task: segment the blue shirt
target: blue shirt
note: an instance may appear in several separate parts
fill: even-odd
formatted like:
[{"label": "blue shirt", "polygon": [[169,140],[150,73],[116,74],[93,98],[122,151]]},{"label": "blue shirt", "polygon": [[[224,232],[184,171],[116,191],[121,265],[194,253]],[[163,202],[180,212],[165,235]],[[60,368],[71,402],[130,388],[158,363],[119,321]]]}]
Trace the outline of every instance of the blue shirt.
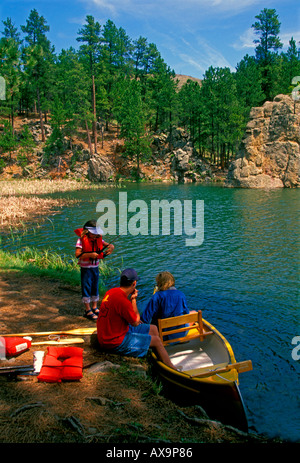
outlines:
[{"label": "blue shirt", "polygon": [[[185,314],[189,314],[189,311],[184,293],[176,288],[172,287],[167,290],[163,291],[159,291],[154,294],[149,301],[146,306],[145,310],[141,313],[141,318],[144,323],[150,323],[154,324],[158,327],[158,319],[161,318],[162,319],[171,317],[178,316]],[[176,335],[170,335],[169,338],[176,337]],[[183,331],[182,336],[186,335]]]}]

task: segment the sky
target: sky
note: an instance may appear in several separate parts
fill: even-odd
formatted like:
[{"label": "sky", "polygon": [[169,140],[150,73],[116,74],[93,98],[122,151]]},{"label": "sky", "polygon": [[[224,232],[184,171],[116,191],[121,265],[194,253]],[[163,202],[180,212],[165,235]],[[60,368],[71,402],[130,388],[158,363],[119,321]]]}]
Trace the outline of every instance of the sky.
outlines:
[{"label": "sky", "polygon": [[281,22],[280,37],[284,45],[283,52],[287,49],[291,36],[295,39],[300,48],[300,0],[294,0],[136,0],[0,0],[0,31],[4,30],[2,21],[10,17],[15,26],[20,30],[20,25],[25,25],[31,10],[36,9],[46,20],[51,29],[47,36],[55,47],[57,53],[72,46],[76,49],[80,46],[76,39],[79,30],[85,23],[86,16],[91,15],[103,26],[110,18],[118,28],[122,27],[133,41],[141,36],[147,38],[148,43],[154,43],[168,66],[178,74],[182,74],[202,79],[208,67],[229,67],[233,72],[244,55],[255,55],[254,33],[252,24],[256,21],[255,17],[265,8],[275,8]]}]

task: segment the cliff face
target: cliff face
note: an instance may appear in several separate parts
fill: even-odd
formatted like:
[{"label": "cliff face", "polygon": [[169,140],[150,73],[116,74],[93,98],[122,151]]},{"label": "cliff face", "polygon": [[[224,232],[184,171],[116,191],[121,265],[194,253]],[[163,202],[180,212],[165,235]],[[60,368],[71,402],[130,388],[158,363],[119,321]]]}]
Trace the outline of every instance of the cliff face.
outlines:
[{"label": "cliff face", "polygon": [[262,107],[252,108],[244,137],[238,157],[229,167],[227,182],[227,186],[250,188],[269,188],[298,187],[300,183],[299,178],[300,154],[300,101],[295,102],[289,95],[277,95],[272,102],[267,101]]}]

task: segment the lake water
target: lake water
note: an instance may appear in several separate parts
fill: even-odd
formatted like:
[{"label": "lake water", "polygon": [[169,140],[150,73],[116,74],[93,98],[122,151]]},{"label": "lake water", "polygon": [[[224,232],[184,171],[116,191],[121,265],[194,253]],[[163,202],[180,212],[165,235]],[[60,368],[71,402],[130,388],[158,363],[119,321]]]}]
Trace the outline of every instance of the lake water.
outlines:
[{"label": "lake water", "polygon": [[[165,199],[170,202],[175,199],[192,201],[195,213],[196,200],[204,200],[204,242],[199,246],[186,246],[186,235],[130,236],[121,236],[115,244],[116,248],[114,254],[108,257],[106,262],[118,268],[133,267],[140,273],[139,292],[139,307],[141,312],[152,293],[156,274],[165,269],[175,274],[177,288],[185,292],[190,309],[202,309],[204,317],[223,333],[233,347],[237,361],[252,359],[254,370],[240,375],[240,388],[245,403],[250,429],[256,432],[293,441],[300,441],[300,403],[299,384],[300,360],[292,356],[293,350],[299,357],[300,351],[291,341],[300,334],[299,303],[299,191],[286,189],[271,191],[235,189],[197,185],[134,184],[123,188],[112,188],[68,193],[68,197],[82,199],[76,206],[67,207],[33,232],[26,233],[18,244],[5,238],[1,241],[4,247],[24,246],[55,247],[56,251],[73,256],[76,237],[73,230],[92,218],[98,218],[100,214],[95,212],[98,201],[109,199],[118,204],[119,192],[127,192],[128,203],[136,199],[145,201],[149,210],[149,222],[151,200]],[[119,284],[115,276],[107,285]]]}]

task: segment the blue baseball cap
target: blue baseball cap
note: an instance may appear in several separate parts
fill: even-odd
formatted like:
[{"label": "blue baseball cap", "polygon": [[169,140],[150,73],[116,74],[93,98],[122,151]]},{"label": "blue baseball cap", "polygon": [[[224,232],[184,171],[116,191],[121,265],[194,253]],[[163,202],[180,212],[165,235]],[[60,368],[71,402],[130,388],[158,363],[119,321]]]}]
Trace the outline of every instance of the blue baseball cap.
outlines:
[{"label": "blue baseball cap", "polygon": [[121,281],[125,281],[130,282],[137,281],[139,278],[137,273],[134,269],[130,268],[123,270],[121,274]]}]

